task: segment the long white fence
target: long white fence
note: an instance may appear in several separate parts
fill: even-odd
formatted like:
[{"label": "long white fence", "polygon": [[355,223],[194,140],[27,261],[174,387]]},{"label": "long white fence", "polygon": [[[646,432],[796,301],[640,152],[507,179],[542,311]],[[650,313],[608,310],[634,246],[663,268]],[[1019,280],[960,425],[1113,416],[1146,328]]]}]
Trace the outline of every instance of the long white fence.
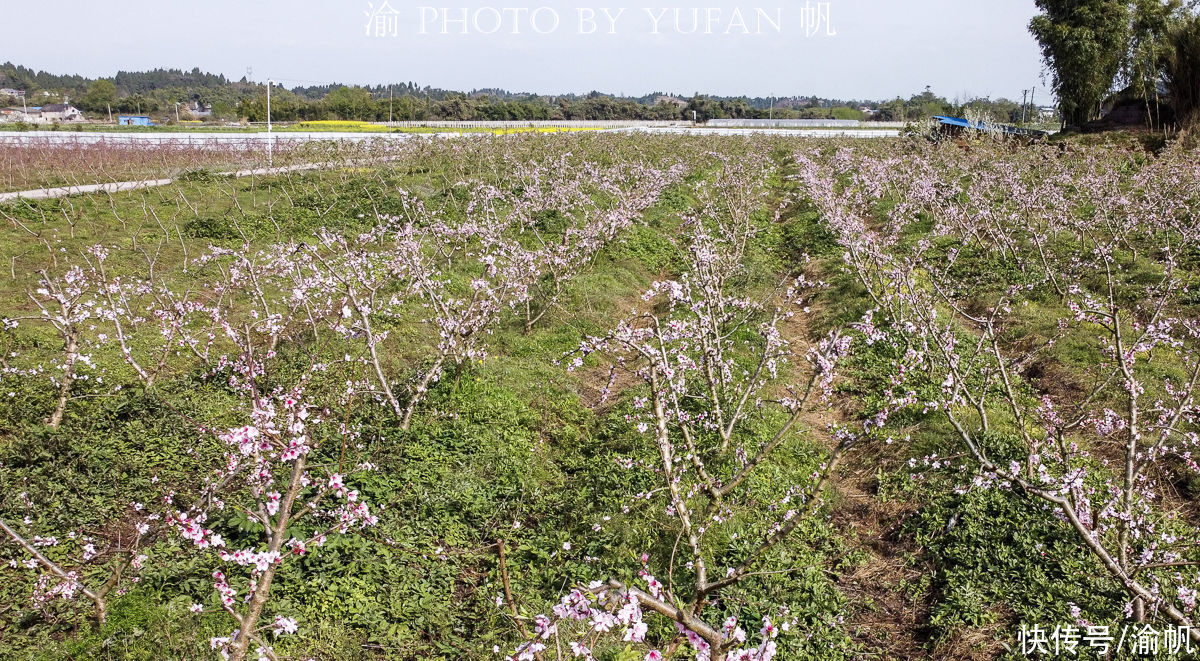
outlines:
[{"label": "long white fence", "polygon": [[597,128],[604,129],[617,128],[691,126],[693,122],[674,120],[667,121],[649,120],[514,120],[508,121],[490,120],[468,121],[431,120],[427,121],[407,121],[375,122],[374,124],[395,128],[439,128],[450,129],[473,128],[498,129],[529,128]]},{"label": "long white fence", "polygon": [[[478,135],[454,130],[468,128],[528,128],[529,123],[444,122],[440,123],[414,123],[443,131],[422,133],[390,132],[368,133],[360,132],[292,131],[245,133],[194,132],[0,131],[0,146],[39,146],[52,145],[59,148],[70,148],[100,145],[152,147],[159,146],[176,146],[265,150],[274,145],[321,141],[391,141],[441,137],[460,137]],[[828,124],[828,120],[753,120],[711,120],[707,125],[673,122],[613,122],[609,124],[582,122],[577,124],[549,123],[540,126],[566,128],[589,126],[607,131],[635,131],[691,134],[696,135],[742,135],[760,132],[818,138],[852,137],[857,138],[880,138],[897,136],[903,123],[840,121],[845,123]],[[807,122],[802,124],[789,124],[783,122]]]},{"label": "long white fence", "polygon": [[851,120],[823,119],[710,119],[704,125],[711,127],[760,128],[832,128],[891,129],[904,128],[906,124],[902,122],[882,122]]},{"label": "long white fence", "polygon": [[[447,129],[472,128],[506,129],[521,128],[663,128],[696,126],[692,122],[676,120],[524,120],[502,121],[454,121],[432,120],[428,121],[406,121],[378,122],[379,125],[396,128],[443,128]],[[904,128],[905,122],[864,122],[857,120],[818,119],[711,119],[699,125],[709,127],[763,128]]]}]

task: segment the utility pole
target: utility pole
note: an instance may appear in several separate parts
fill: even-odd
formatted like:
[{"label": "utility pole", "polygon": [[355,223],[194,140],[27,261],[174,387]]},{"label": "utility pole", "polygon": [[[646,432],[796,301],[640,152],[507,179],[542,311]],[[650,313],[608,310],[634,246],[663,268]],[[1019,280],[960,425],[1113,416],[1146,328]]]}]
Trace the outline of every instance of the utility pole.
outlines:
[{"label": "utility pole", "polygon": [[1030,109],[1031,119],[1035,114],[1036,110],[1036,106],[1034,101],[1034,97],[1036,92],[1036,85],[1030,89]]},{"label": "utility pole", "polygon": [[389,125],[393,120],[393,90],[391,85],[389,85]]},{"label": "utility pole", "polygon": [[269,167],[273,167],[273,145],[271,129],[270,96],[272,81],[269,77],[267,83],[266,111],[267,117],[267,128]]},{"label": "utility pole", "polygon": [[175,102],[174,107],[175,105],[175,115],[176,123],[178,124],[180,123],[179,108],[179,102]]},{"label": "utility pole", "polygon": [[1026,121],[1026,105],[1028,94],[1028,90],[1022,89],[1023,99],[1021,108],[1022,112],[1021,118],[1021,122],[1023,125]]}]

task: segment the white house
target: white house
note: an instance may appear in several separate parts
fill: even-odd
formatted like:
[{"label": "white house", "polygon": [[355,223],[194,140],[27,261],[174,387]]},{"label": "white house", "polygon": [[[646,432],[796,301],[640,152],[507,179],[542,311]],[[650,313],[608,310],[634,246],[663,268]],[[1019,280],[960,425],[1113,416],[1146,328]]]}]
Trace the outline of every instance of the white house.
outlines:
[{"label": "white house", "polygon": [[59,104],[48,104],[41,107],[41,116],[44,121],[78,121],[83,119],[83,115],[81,111],[67,103]]}]

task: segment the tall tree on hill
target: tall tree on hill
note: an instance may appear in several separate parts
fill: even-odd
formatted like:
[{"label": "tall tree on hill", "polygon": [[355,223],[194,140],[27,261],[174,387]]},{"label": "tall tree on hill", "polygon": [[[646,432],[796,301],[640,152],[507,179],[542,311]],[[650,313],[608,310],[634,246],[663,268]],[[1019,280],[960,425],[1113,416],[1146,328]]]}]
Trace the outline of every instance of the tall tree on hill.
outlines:
[{"label": "tall tree on hill", "polygon": [[1120,0],[1035,0],[1041,12],[1030,21],[1029,29],[1041,45],[1044,60],[1053,73],[1053,84],[1065,124],[1079,126],[1096,117],[1099,104],[1110,89],[1128,50],[1130,25],[1128,4]]},{"label": "tall tree on hill", "polygon": [[1170,45],[1165,64],[1165,78],[1178,119],[1184,123],[1200,123],[1200,13],[1193,13],[1181,19],[1172,27],[1169,39]]},{"label": "tall tree on hill", "polygon": [[1180,0],[1130,0],[1130,41],[1126,60],[1122,67],[1121,81],[1145,103],[1149,125],[1158,126],[1162,121],[1161,113],[1160,84],[1163,80],[1164,66],[1173,51],[1169,38],[1172,28],[1180,19],[1182,7]]}]

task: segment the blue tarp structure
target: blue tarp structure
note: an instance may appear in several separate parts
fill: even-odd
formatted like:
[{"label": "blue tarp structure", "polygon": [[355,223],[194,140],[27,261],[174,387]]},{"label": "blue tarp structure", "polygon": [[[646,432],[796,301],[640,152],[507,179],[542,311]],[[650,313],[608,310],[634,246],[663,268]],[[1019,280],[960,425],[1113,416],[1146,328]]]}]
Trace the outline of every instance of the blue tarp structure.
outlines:
[{"label": "blue tarp structure", "polygon": [[152,126],[149,116],[118,116],[118,125]]},{"label": "blue tarp structure", "polygon": [[963,118],[943,116],[934,116],[933,119],[937,120],[940,125],[962,130],[969,129],[993,133],[1000,133],[1033,137],[1040,137],[1048,134],[1043,131],[1022,128],[1001,124],[993,124],[982,122],[972,122]]}]

